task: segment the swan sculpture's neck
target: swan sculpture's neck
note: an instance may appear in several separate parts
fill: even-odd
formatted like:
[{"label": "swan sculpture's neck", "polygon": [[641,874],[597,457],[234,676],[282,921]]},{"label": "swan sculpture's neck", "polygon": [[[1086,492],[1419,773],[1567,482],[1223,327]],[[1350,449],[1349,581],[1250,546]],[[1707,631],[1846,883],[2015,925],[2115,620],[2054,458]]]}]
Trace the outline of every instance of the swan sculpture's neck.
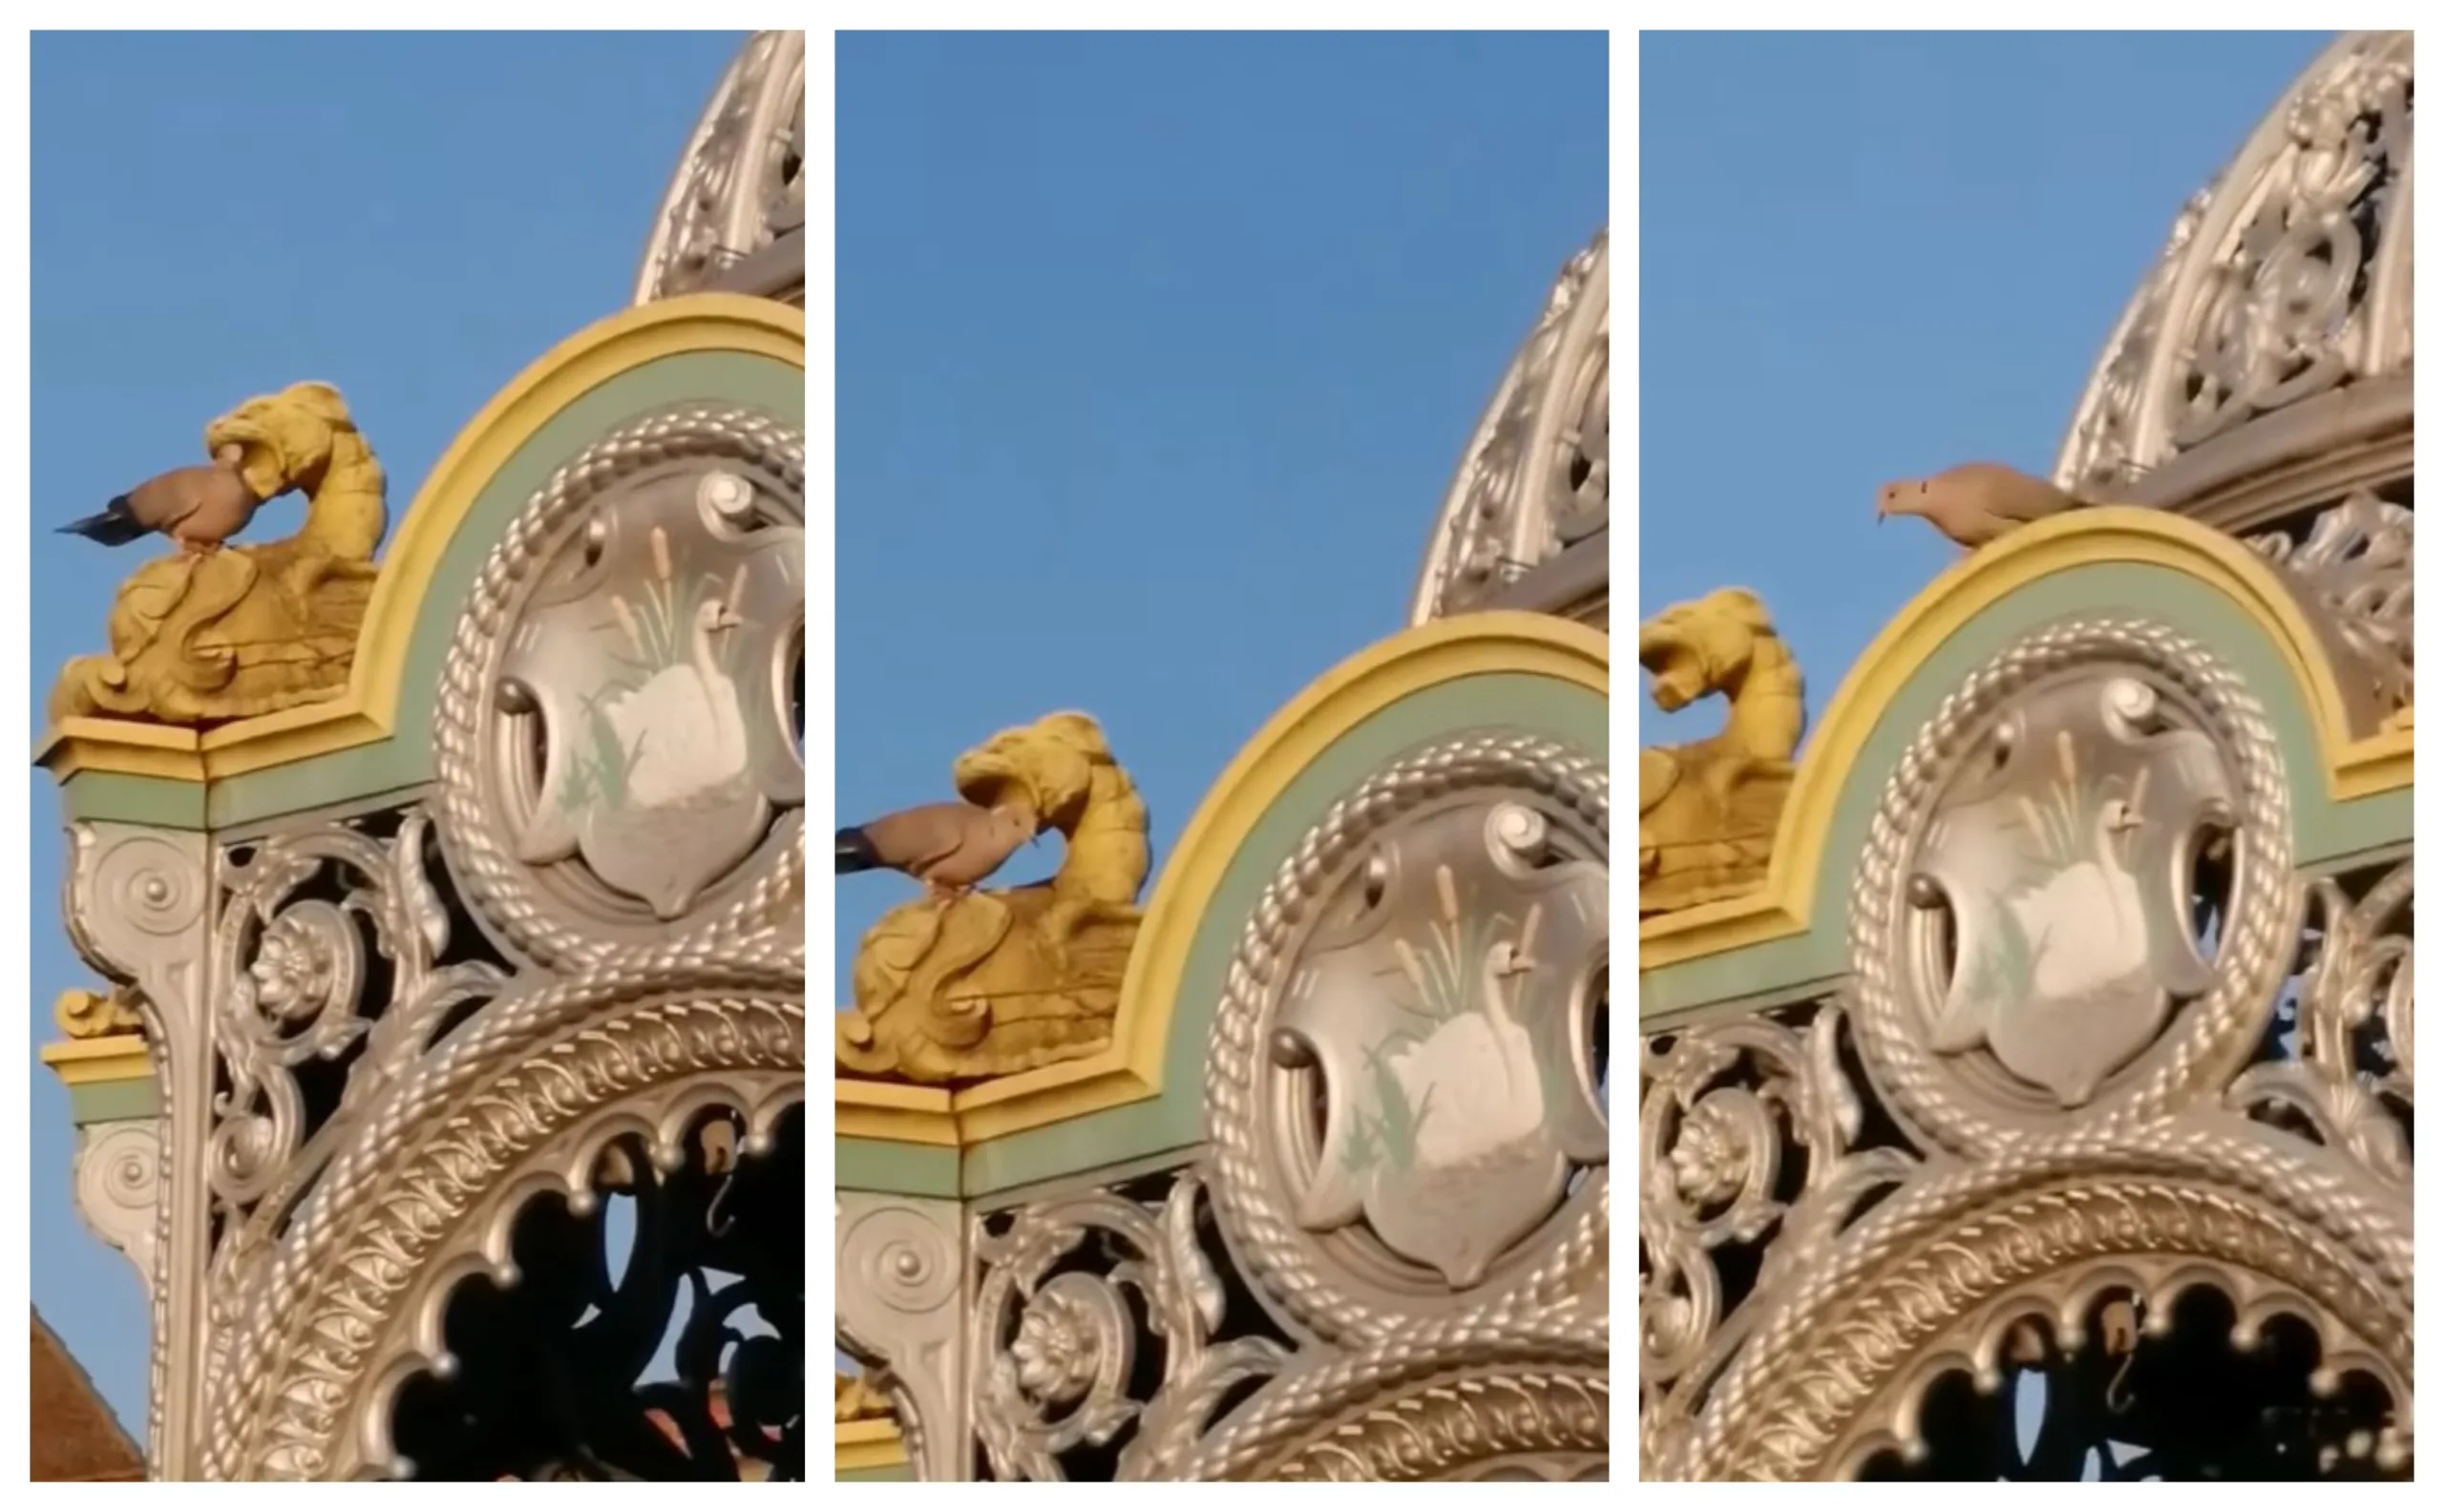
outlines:
[{"label": "swan sculpture's neck", "polygon": [[1508,1085],[1516,1069],[1507,1036],[1501,1031],[1518,1026],[1518,1021],[1510,1012],[1503,991],[1505,974],[1496,964],[1493,951],[1488,951],[1483,969],[1483,989],[1485,1001],[1485,1012],[1494,1024],[1495,1032],[1492,1036],[1496,1055],[1501,1061],[1505,1086]]},{"label": "swan sculpture's neck", "polygon": [[1751,649],[1745,670],[1722,688],[1730,705],[1723,731],[1736,745],[1757,756],[1771,760],[1791,760],[1795,755],[1805,725],[1803,681],[1795,662],[1778,641],[1760,638]]},{"label": "swan sculpture's neck", "polygon": [[708,689],[716,679],[725,679],[726,675],[715,654],[712,643],[712,629],[700,621],[694,629],[694,658],[697,668],[706,681]]}]

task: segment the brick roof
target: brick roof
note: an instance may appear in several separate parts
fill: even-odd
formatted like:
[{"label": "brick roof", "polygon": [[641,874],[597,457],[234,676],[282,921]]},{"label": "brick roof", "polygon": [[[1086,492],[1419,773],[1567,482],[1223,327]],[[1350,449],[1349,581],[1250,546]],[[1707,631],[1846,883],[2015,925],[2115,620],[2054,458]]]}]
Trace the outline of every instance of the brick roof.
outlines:
[{"label": "brick roof", "polygon": [[31,1315],[31,1480],[37,1481],[128,1481],[145,1480],[143,1457],[62,1341],[33,1311]]}]

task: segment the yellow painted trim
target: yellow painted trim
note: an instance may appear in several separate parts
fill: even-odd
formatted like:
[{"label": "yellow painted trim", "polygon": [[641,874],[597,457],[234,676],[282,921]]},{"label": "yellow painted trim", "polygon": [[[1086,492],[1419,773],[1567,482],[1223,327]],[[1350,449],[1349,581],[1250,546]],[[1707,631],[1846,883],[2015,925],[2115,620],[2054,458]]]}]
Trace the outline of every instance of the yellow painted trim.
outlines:
[{"label": "yellow painted trim", "polygon": [[835,1472],[896,1467],[908,1463],[908,1453],[903,1435],[895,1421],[877,1418],[835,1424]]},{"label": "yellow painted trim", "polygon": [[1778,828],[1766,883],[1759,892],[1641,921],[1639,969],[1653,970],[1805,932],[1823,852],[1844,785],[1888,704],[1947,640],[2004,598],[2052,575],[2095,565],[2133,562],[2176,570],[2219,592],[2266,631],[2307,698],[2331,796],[2339,802],[2406,787],[2412,781],[2411,730],[2394,728],[2361,737],[2349,730],[2347,703],[2310,620],[2266,563],[2234,537],[2177,515],[2137,508],[2112,507],[2075,512],[2027,526],[1960,562],[1928,584],[1882,632],[1846,676],[1804,752]]},{"label": "yellow painted trim", "polygon": [[64,1085],[76,1086],[104,1082],[153,1080],[153,1068],[146,1040],[139,1034],[120,1034],[87,1040],[72,1040],[47,1043],[38,1051],[39,1059],[53,1070]]},{"label": "yellow painted trim", "polygon": [[1113,1046],[1095,1056],[985,1082],[948,1095],[946,1106],[920,1108],[896,1096],[912,1089],[836,1078],[837,1133],[963,1147],[1158,1095],[1179,980],[1209,903],[1244,838],[1297,778],[1338,741],[1385,708],[1436,685],[1473,676],[1506,673],[1548,677],[1609,696],[1609,636],[1553,616],[1502,610],[1458,617],[1409,629],[1352,657],[1317,680],[1274,716],[1217,780],[1194,813],[1155,886],[1123,982]]},{"label": "yellow painted trim", "polygon": [[486,485],[535,434],[587,393],[621,375],[664,358],[702,351],[738,351],[806,367],[805,311],[777,302],[730,294],[699,294],[660,301],[622,311],[561,342],[502,388],[454,438],[406,512],[383,561],[362,629],[348,686],[338,698],[197,732],[119,720],[77,718],[63,721],[40,739],[33,758],[62,781],[82,771],[104,771],[200,783],[319,756],[387,738],[395,727],[401,684],[416,621],[440,561]]},{"label": "yellow painted trim", "polygon": [[959,1143],[952,1093],[945,1089],[882,1082],[835,1079],[835,1137],[874,1139],[912,1144],[956,1146]]}]

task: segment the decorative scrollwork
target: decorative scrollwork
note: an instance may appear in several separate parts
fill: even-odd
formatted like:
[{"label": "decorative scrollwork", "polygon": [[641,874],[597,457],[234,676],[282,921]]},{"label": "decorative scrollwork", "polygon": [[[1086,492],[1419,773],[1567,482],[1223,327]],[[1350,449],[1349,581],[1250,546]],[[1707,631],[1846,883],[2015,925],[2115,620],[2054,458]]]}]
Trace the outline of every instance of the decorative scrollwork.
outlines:
[{"label": "decorative scrollwork", "polygon": [[315,1479],[393,1471],[388,1395],[411,1372],[452,1373],[441,1326],[453,1280],[483,1268],[505,1285],[518,1274],[510,1250],[515,1216],[525,1196],[557,1189],[581,1205],[601,1177],[600,1150],[621,1135],[642,1135],[654,1161],[680,1161],[695,1115],[709,1105],[742,1110],[747,1153],[769,1151],[777,1120],[804,1098],[803,959],[761,961],[751,940],[678,975],[667,962],[616,964],[492,1003],[435,1045],[369,1107],[351,1116],[246,1303],[216,1376],[203,1452],[208,1474],[230,1479]]},{"label": "decorative scrollwork", "polygon": [[805,33],[796,30],[755,32],[722,78],[668,189],[639,276],[634,302],[643,304],[699,288],[724,269],[771,242],[777,234],[803,224],[805,145]]},{"label": "decorative scrollwork", "polygon": [[2081,404],[2056,467],[2056,481],[2073,491],[2104,492],[2265,414],[2360,379],[2408,372],[2412,362],[2412,32],[2348,33],[2310,66],[2218,179],[2184,207],[2159,262],[2117,327]]},{"label": "decorative scrollwork", "polygon": [[783,1118],[766,1155],[741,1147],[736,1110],[721,1109],[692,1119],[677,1161],[656,1157],[643,1135],[625,1134],[601,1146],[592,1188],[534,1198],[507,1219],[512,1274],[506,1285],[479,1275],[458,1284],[445,1310],[448,1376],[422,1375],[402,1386],[393,1414],[400,1455],[425,1480],[804,1480],[806,1465],[803,1225],[804,1122],[801,1109]]},{"label": "decorative scrollwork", "polygon": [[2296,1055],[2252,1066],[2232,1083],[2225,1100],[2235,1110],[2279,1113],[2305,1125],[2324,1144],[2347,1150],[2361,1166],[2409,1191],[2412,1159],[2407,1117],[2413,1101],[2412,866],[2406,862],[2390,870],[2355,903],[2333,878],[2319,878],[2310,887],[2311,907],[2323,943],[2299,993]]},{"label": "decorative scrollwork", "polygon": [[[1545,1321],[1569,1334],[1604,1326],[1575,1307],[1600,1308],[1609,1227],[1608,1132],[1592,1049],[1604,1001],[1609,945],[1604,877],[1609,836],[1609,780],[1601,761],[1537,735],[1480,731],[1444,740],[1384,769],[1333,807],[1283,862],[1245,929],[1211,1034],[1206,1101],[1218,1218],[1261,1295],[1324,1339],[1408,1339],[1420,1350]],[[1450,1104],[1451,1137],[1433,1130],[1437,1100]],[[1527,1235],[1550,1230],[1528,1261]]]},{"label": "decorative scrollwork", "polygon": [[2249,546],[2298,576],[2308,596],[2327,610],[2346,645],[2357,654],[2378,705],[2389,712],[2413,704],[2414,512],[2362,489],[2316,514],[2304,541],[2279,530],[2250,537]]},{"label": "decorative scrollwork", "polygon": [[[498,967],[481,958],[444,962],[451,946],[449,913],[426,874],[429,819],[411,809],[387,841],[352,821],[331,824],[234,848],[221,873],[227,896],[217,920],[217,954],[225,973],[212,1030],[227,1089],[218,1097],[208,1160],[219,1214],[228,1225],[216,1264],[216,1298],[225,1309],[245,1286],[242,1267],[287,1217],[289,1201],[308,1186],[320,1162],[299,1158],[312,1133],[300,1067],[347,1062],[348,1082],[339,1106],[364,1103],[423,1050],[441,1020],[463,1004],[492,996],[504,978]],[[386,965],[388,1002],[366,1001],[370,955]],[[302,895],[314,887],[338,897]],[[259,1208],[278,1188],[281,1199]]]},{"label": "decorative scrollwork", "polygon": [[[1855,1147],[1863,1131],[1864,1109],[1841,1064],[1842,1014],[1825,1008],[1796,1028],[1763,1016],[1650,1040],[1642,1048],[1640,1073],[1639,1325],[1641,1416],[1653,1431],[1684,1414],[1695,1392],[1738,1348],[1743,1334],[1722,1325],[1750,1291],[1768,1289],[1809,1262],[1873,1188],[1904,1179],[1917,1164],[1906,1152],[1886,1147]],[[1759,1255],[1749,1288],[1729,1290],[1717,1256],[1728,1246]],[[1785,1167],[1794,1149],[1803,1162],[1795,1194]]]},{"label": "decorative scrollwork", "polygon": [[1606,1480],[1603,1451],[1608,1441],[1609,1382],[1602,1371],[1549,1369],[1469,1372],[1444,1383],[1387,1395],[1359,1411],[1323,1419],[1248,1479],[1264,1480],[1408,1481],[1495,1480]]},{"label": "decorative scrollwork", "polygon": [[[210,1085],[210,1020],[206,911],[211,895],[202,836],[157,834],[123,825],[81,822],[69,828],[70,856],[63,920],[79,956],[127,991],[123,1000],[137,1010],[154,1057],[160,1105],[158,1123],[165,1167],[200,1168]],[[183,1470],[189,1413],[179,1394],[200,1373],[209,1335],[175,1255],[185,1233],[200,1232],[206,1222],[200,1183],[173,1184],[153,1210],[149,1402],[146,1438],[155,1472]]]},{"label": "decorative scrollwork", "polygon": [[1411,612],[1413,624],[1466,609],[1570,543],[1605,525],[1609,510],[1609,231],[1599,231],[1590,245],[1569,260],[1549,296],[1547,305],[1486,410],[1438,515]]},{"label": "decorative scrollwork", "polygon": [[2201,647],[2144,620],[2072,620],[2024,636],[1949,696],[1895,765],[1850,896],[1851,975],[1831,1007],[1756,1014],[1650,1037],[1642,1060],[1640,1464],[1650,1479],[1825,1479],[1924,1463],[1938,1388],[1992,1395],[2022,1370],[2070,1383],[2095,1317],[2123,1335],[2108,1345],[2149,1396],[2126,1411],[2130,1433],[2172,1460],[2214,1447],[2164,1402],[2162,1338],[2203,1292],[2224,1299],[2231,1347],[2256,1352],[2281,1332],[2284,1359],[2250,1358],[2268,1441],[2289,1458],[2405,1474],[2412,1460],[2410,1107],[2409,867],[2392,868],[2369,886],[2320,881],[2291,1047],[2276,1014],[2303,940],[2285,771],[2267,719],[2232,672]]},{"label": "decorative scrollwork", "polygon": [[841,1345],[868,1365],[869,1390],[887,1399],[908,1445],[911,1461],[925,1479],[964,1479],[970,1472],[966,1381],[962,1377],[962,1341],[970,1277],[957,1205],[936,1200],[852,1192],[836,1196],[836,1325]]},{"label": "decorative scrollwork", "polygon": [[161,1141],[158,1121],[148,1119],[104,1123],[80,1129],[75,1169],[75,1201],[80,1215],[96,1237],[126,1255],[150,1293],[156,1285],[157,1225],[163,1195]]},{"label": "decorative scrollwork", "polygon": [[180,934],[200,919],[207,902],[207,887],[200,872],[181,848],[159,836],[133,834],[118,839],[98,850],[75,906],[69,911],[72,921],[83,922],[88,929],[107,918],[112,925],[161,939]]},{"label": "decorative scrollwork", "polygon": [[[1911,1183],[1878,1206],[1781,1292],[1710,1393],[1697,1424],[1660,1422],[1641,1444],[1650,1478],[1797,1480],[1850,1474],[1868,1453],[1917,1437],[1916,1403],[1934,1377],[1964,1363],[1999,1384],[1992,1361],[2003,1332],[1979,1326],[1986,1308],[2028,1309],[2019,1299],[2060,1297],[2064,1328],[2075,1328],[2101,1272],[2114,1284],[2132,1285],[2132,1255],[2154,1255],[2168,1271],[2199,1267],[2268,1288],[2328,1340],[2332,1369],[2370,1374],[2403,1409],[2381,1453],[2393,1463],[2408,1456],[2410,1243],[2406,1208],[2374,1201],[2365,1189],[2323,1187],[2310,1160],[2222,1126],[2171,1125],[2028,1141],[1962,1170]],[[1958,1354],[1960,1337],[1988,1339],[1983,1355]]]},{"label": "decorative scrollwork", "polygon": [[[1083,1445],[1104,1448],[1131,1427],[1138,1431],[1119,1460],[1118,1479],[1147,1479],[1152,1466],[1198,1430],[1227,1390],[1277,1370],[1287,1354],[1262,1335],[1214,1341],[1225,1320],[1223,1285],[1200,1248],[1198,1225],[1203,1184],[1184,1175],[1150,1208],[1121,1192],[1098,1191],[1029,1205],[1000,1222],[979,1222],[972,1246],[982,1273],[974,1307],[969,1356],[978,1362],[977,1437],[998,1479],[1066,1480],[1060,1457]],[[1137,1365],[1137,1324],[1123,1291],[1134,1292],[1164,1352],[1160,1389],[1146,1402],[1129,1395]],[[1102,1272],[1068,1268],[1092,1234],[1123,1256]]]},{"label": "decorative scrollwork", "polygon": [[114,984],[105,993],[77,988],[65,989],[54,1001],[53,1021],[72,1041],[143,1033],[144,1022],[137,992],[126,984]]},{"label": "decorative scrollwork", "polygon": [[803,653],[803,436],[757,411],[692,406],[648,416],[602,438],[557,472],[521,514],[486,561],[459,623],[434,717],[442,836],[470,905],[516,950],[539,964],[568,969],[622,952],[688,951],[745,932],[803,933],[803,760],[792,724],[790,655]]}]

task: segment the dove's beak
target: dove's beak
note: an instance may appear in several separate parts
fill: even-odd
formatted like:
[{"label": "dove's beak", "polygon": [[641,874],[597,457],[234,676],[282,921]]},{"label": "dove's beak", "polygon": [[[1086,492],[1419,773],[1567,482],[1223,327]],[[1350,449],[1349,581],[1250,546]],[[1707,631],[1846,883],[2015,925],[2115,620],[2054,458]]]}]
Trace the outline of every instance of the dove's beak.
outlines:
[{"label": "dove's beak", "polygon": [[732,610],[725,606],[718,613],[715,620],[716,628],[727,630],[738,628],[743,622],[740,617]]}]

